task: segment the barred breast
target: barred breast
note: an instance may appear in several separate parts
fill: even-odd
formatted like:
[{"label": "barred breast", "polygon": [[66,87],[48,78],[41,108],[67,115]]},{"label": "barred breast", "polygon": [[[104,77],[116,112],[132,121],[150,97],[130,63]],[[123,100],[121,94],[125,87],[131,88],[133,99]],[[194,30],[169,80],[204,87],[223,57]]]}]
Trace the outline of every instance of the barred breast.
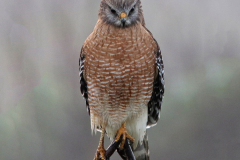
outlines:
[{"label": "barred breast", "polygon": [[86,79],[88,88],[88,95],[92,129],[95,130],[102,125],[109,126],[113,128],[119,128],[123,122],[146,113],[147,105],[151,97],[153,88],[153,84],[156,67],[155,63],[156,59],[154,52],[156,49],[156,44],[152,37],[141,24],[137,24],[134,26],[127,28],[118,28],[109,25],[105,25],[99,20],[93,32],[86,41],[83,47],[83,51],[85,55],[85,68],[84,75]]}]

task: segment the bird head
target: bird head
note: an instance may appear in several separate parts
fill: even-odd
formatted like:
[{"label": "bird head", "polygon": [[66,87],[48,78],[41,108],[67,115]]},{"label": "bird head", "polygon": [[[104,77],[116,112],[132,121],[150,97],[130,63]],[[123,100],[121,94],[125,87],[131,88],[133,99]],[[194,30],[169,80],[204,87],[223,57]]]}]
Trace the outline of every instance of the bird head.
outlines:
[{"label": "bird head", "polygon": [[100,6],[99,14],[99,18],[103,20],[106,23],[113,25],[117,27],[127,27],[136,24],[137,22],[144,23],[143,15],[142,10],[141,4],[140,0],[102,0]]}]

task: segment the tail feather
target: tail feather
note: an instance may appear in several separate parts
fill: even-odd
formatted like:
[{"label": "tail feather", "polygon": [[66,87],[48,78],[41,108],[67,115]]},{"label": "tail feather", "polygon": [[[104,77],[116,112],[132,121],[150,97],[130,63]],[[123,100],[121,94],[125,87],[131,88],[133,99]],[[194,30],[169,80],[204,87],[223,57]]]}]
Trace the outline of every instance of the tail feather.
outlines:
[{"label": "tail feather", "polygon": [[148,141],[147,132],[144,137],[143,142],[141,145],[139,143],[136,149],[134,150],[133,151],[134,155],[136,159],[137,160],[147,160],[151,159],[149,157],[149,150]]}]

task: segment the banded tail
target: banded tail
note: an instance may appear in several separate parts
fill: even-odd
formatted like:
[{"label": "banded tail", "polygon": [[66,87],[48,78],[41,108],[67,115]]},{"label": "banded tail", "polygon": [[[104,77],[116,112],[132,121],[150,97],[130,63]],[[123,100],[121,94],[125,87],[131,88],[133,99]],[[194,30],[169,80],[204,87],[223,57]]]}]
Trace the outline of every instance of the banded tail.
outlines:
[{"label": "banded tail", "polygon": [[149,157],[149,152],[148,139],[147,132],[144,137],[142,145],[138,144],[137,148],[134,150],[133,150],[136,160],[147,160],[151,159]]}]

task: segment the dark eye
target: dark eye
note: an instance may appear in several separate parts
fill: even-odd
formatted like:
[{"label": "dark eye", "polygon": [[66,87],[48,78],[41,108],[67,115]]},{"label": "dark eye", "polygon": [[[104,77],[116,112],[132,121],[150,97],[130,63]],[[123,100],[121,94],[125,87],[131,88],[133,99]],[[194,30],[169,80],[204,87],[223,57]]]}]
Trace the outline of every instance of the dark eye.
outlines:
[{"label": "dark eye", "polygon": [[135,8],[135,6],[130,10],[129,15],[130,15],[134,12]]},{"label": "dark eye", "polygon": [[117,14],[116,10],[115,10],[111,8],[110,9],[112,14],[116,15]]}]

